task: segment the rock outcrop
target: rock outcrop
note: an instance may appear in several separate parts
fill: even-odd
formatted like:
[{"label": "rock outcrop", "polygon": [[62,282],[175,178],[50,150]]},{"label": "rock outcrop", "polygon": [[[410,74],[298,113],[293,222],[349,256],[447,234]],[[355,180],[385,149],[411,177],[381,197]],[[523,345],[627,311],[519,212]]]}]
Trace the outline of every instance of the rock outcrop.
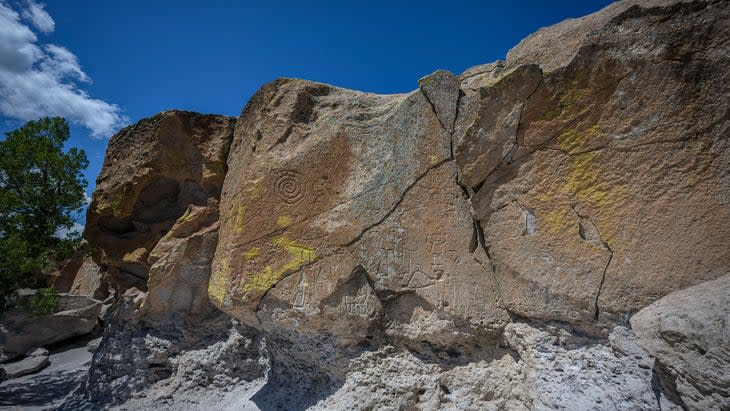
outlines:
[{"label": "rock outcrop", "polygon": [[75,295],[91,297],[98,300],[105,300],[109,295],[109,285],[103,279],[103,275],[100,268],[91,257],[86,255],[86,252],[82,252],[67,261],[59,270],[55,270],[48,278],[48,284],[56,289],[59,293],[67,293]]},{"label": "rock outcrop", "polygon": [[83,254],[78,254],[73,257],[65,261],[61,262],[60,267],[52,272],[48,276],[46,280],[47,284],[55,288],[58,292],[65,293],[70,291],[73,285],[76,276],[84,261],[84,257]]},{"label": "rock outcrop", "polygon": [[656,360],[656,367],[670,373],[683,400],[691,409],[730,409],[730,275],[726,275],[718,279],[672,293],[643,309],[631,319],[632,327],[639,338],[639,342]]},{"label": "rock outcrop", "polygon": [[197,408],[203,392],[222,397],[235,388],[243,400],[229,406],[269,409],[702,409],[727,406],[727,322],[730,262],[730,121],[727,98],[730,93],[730,9],[725,1],[626,0],[581,19],[572,19],[537,32],[509,52],[506,60],[475,67],[458,76],[441,70],[421,79],[415,92],[379,96],[297,79],[279,79],[260,88],[237,118],[168,111],[124,130],[112,139],[87,219],[86,233],[105,278],[115,286],[117,301],[92,365],[83,400],[99,405],[129,404]]},{"label": "rock outcrop", "polygon": [[[505,336],[508,349],[493,358],[446,369],[436,364],[427,362],[410,352],[387,347],[363,355],[354,362],[343,386],[327,399],[317,404],[313,409],[415,409],[482,410],[574,409],[579,410],[658,410],[652,386],[652,360],[648,353],[636,344],[636,337],[622,326],[614,330],[605,345],[575,335],[568,327],[549,327],[541,331],[526,323],[516,322],[506,326]],[[667,407],[662,409],[680,409]]]},{"label": "rock outcrop", "polygon": [[19,377],[37,372],[50,365],[50,363],[47,355],[38,355],[34,356],[29,356],[21,360],[0,366],[0,374],[5,377],[0,379],[10,379]]},{"label": "rock outcrop", "polygon": [[[520,316],[587,323],[593,320],[614,323],[669,292],[724,275],[730,266],[730,251],[727,247],[730,179],[728,140],[727,70],[722,68],[728,61],[728,10],[723,2],[691,2],[649,8],[629,7],[586,35],[572,59],[553,61],[540,74],[536,67],[509,61],[493,86],[479,88],[480,97],[475,122],[466,129],[455,149],[478,150],[483,141],[495,141],[513,148],[496,161],[467,161],[462,167],[465,183],[474,188],[473,209],[485,232],[506,308]],[[491,120],[518,107],[520,112],[514,133],[481,141]],[[524,41],[513,54],[542,47],[541,36]]]},{"label": "rock outcrop", "polygon": [[105,278],[122,292],[131,287],[145,289],[150,269],[149,254],[160,239],[166,235],[177,219],[183,215],[189,205],[205,206],[209,199],[219,197],[226,168],[226,160],[233,129],[233,118],[178,111],[167,111],[126,128],[110,140],[102,171],[99,176],[87,217],[85,235],[94,252],[94,259],[105,272]]},{"label": "rock outcrop", "polygon": [[[102,309],[102,303],[89,297],[66,294],[60,294],[57,306],[52,314],[42,315],[18,309],[10,310],[0,314],[0,362],[22,356],[30,350],[91,333],[98,324],[98,318]],[[27,293],[26,297],[33,294]]]},{"label": "rock outcrop", "polygon": [[77,271],[74,276],[73,282],[68,292],[75,295],[88,296],[98,300],[105,300],[109,295],[108,284],[102,280],[101,268],[95,263],[91,257],[86,257]]}]

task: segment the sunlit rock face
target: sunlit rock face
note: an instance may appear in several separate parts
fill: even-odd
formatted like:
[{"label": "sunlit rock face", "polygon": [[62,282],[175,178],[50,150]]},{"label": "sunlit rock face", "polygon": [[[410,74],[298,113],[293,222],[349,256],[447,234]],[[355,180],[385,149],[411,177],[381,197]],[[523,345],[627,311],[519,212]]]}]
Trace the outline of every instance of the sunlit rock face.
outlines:
[{"label": "sunlit rock face", "polygon": [[[461,112],[471,114],[457,120],[456,153],[466,183],[476,191],[471,205],[483,228],[500,283],[505,307],[523,317],[582,322],[616,323],[669,292],[724,275],[730,266],[730,249],[725,246],[728,236],[730,170],[728,166],[727,69],[728,24],[719,18],[728,16],[724,3],[675,4],[645,9],[635,5],[617,14],[615,5],[605,10],[613,15],[604,25],[585,31],[579,47],[562,57],[534,55],[533,65],[523,65],[524,56],[483,74],[469,76]],[[528,38],[510,53],[510,57],[530,55],[564,38],[557,34],[572,27],[570,21]]]},{"label": "sunlit rock face", "polygon": [[[198,361],[209,351],[219,358],[240,355],[251,373],[221,365],[209,371],[242,390],[258,408],[369,409],[387,407],[418,409],[660,409],[728,407],[721,375],[730,375],[727,355],[721,353],[693,368],[672,359],[695,356],[661,330],[669,329],[684,340],[728,346],[728,329],[715,325],[727,310],[727,281],[716,280],[730,272],[730,148],[728,125],[730,10],[724,1],[619,1],[597,13],[540,30],[510,51],[506,60],[474,67],[457,76],[442,70],[420,79],[413,93],[379,96],[298,79],[279,79],[260,88],[237,118],[168,111],[124,130],[112,140],[89,212],[87,231],[96,259],[121,296],[94,369],[97,392],[111,393],[107,384],[134,385],[148,406],[161,387],[182,381],[181,361],[193,350]],[[697,316],[682,323],[700,330],[705,318],[714,323],[699,334],[667,325],[659,308],[683,300],[675,292],[695,286],[690,294],[713,303],[691,305]],[[116,358],[165,372],[105,374]],[[126,340],[137,340],[135,351],[124,350]]]},{"label": "sunlit rock face", "polygon": [[[280,80],[264,87],[251,101],[239,119],[229,159],[229,172],[223,189],[221,227],[209,290],[211,299],[223,310],[255,326],[259,324],[266,329],[290,329],[306,333],[328,332],[348,345],[392,328],[388,324],[403,328],[401,321],[417,309],[416,317],[433,313],[443,317],[444,327],[439,333],[455,332],[458,324],[472,330],[497,331],[507,320],[506,312],[498,306],[493,273],[475,239],[475,229],[467,198],[457,183],[456,168],[451,153],[451,135],[443,123],[453,126],[458,90],[453,75],[440,91],[438,75],[421,80],[423,85],[445,94],[436,107],[421,89],[405,95],[376,96],[298,80]],[[435,331],[414,323],[413,337],[426,336]],[[451,117],[439,119],[438,112],[442,104],[451,107]]]},{"label": "sunlit rock face", "polygon": [[225,164],[232,135],[234,120],[229,117],[178,111],[166,111],[126,128],[110,140],[102,170],[88,210],[85,236],[93,246],[94,258],[106,273],[106,278],[121,291],[131,287],[145,289],[150,269],[149,254],[160,239],[164,237],[190,205],[205,206],[209,199],[219,198],[225,172]]},{"label": "sunlit rock face", "polygon": [[[299,80],[280,80],[266,86],[250,101],[237,123],[222,200],[221,236],[215,257],[210,293],[217,306],[253,325],[259,324],[258,309],[276,304],[274,323],[295,323],[298,330],[320,331],[314,318],[341,303],[331,297],[341,285],[362,273],[369,281],[354,299],[363,301],[361,311],[373,319],[385,303],[407,295],[449,321],[463,322],[482,330],[499,329],[507,318],[504,309],[527,318],[564,321],[583,326],[614,324],[666,293],[725,274],[730,262],[728,238],[727,96],[727,54],[723,49],[690,47],[702,38],[722,38],[728,27],[716,17],[726,12],[721,3],[608,9],[602,25],[583,31],[573,51],[559,59],[536,56],[534,62],[522,64],[521,58],[471,70],[459,78],[442,71],[420,80],[420,89],[405,95],[377,96]],[[543,36],[528,39],[510,53],[521,57],[550,44]],[[339,307],[344,326],[363,314]],[[663,24],[647,24],[667,18]]]}]

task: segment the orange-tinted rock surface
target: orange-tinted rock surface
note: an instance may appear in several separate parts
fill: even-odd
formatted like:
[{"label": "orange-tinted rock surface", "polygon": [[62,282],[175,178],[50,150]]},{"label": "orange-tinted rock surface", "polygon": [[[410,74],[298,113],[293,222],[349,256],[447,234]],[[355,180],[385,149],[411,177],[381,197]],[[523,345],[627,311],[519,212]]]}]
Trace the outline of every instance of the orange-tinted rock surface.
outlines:
[{"label": "orange-tinted rock surface", "polygon": [[[150,330],[172,318],[200,324],[220,310],[265,336],[270,365],[267,388],[258,392],[260,403],[287,409],[304,403],[322,408],[364,409],[396,404],[402,408],[444,409],[557,408],[605,409],[608,402],[629,409],[681,409],[689,404],[724,403],[716,398],[706,403],[695,382],[675,381],[665,365],[682,378],[716,376],[717,372],[674,365],[656,329],[665,329],[654,310],[643,311],[640,322],[650,329],[639,339],[629,328],[629,317],[670,293],[719,278],[730,272],[730,124],[729,110],[730,12],[724,1],[627,0],[585,17],[546,28],[525,39],[502,61],[474,67],[457,76],[442,69],[421,79],[415,92],[379,96],[298,79],[278,79],[260,88],[237,118],[167,111],[122,131],[112,140],[89,212],[86,233],[105,276],[121,292],[129,287],[147,291],[146,296],[132,291],[117,304],[130,310],[122,319],[140,321]],[[151,365],[164,350],[151,330],[144,338]],[[124,343],[110,338],[104,358],[112,363]],[[714,327],[711,341],[727,341],[725,327]],[[710,304],[697,304],[697,313],[725,302],[717,293]],[[182,322],[160,334],[187,335]],[[711,365],[727,371],[725,355]],[[128,324],[125,331],[138,336],[140,328]]]},{"label": "orange-tinted rock surface", "polygon": [[145,289],[150,265],[147,259],[151,250],[173,225],[190,204],[205,205],[209,198],[218,198],[225,173],[228,150],[233,130],[233,119],[224,116],[208,115],[178,111],[167,111],[126,128],[111,139],[88,213],[85,234],[95,253],[95,259],[106,273],[107,280],[121,289],[133,287]]}]

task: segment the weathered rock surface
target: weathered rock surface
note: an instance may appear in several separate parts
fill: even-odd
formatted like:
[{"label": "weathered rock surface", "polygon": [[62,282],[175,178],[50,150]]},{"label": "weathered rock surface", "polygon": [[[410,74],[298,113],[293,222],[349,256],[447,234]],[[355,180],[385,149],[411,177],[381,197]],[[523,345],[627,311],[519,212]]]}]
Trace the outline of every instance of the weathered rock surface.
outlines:
[{"label": "weathered rock surface", "polygon": [[76,276],[84,260],[83,254],[79,254],[64,262],[60,268],[51,272],[47,279],[47,284],[56,288],[57,291],[64,293],[70,292]]},{"label": "weathered rock surface", "polygon": [[[5,410],[41,411],[62,409],[62,402],[81,385],[88,374],[89,365],[92,355],[83,346],[78,347],[72,345],[59,347],[47,356],[50,365],[36,373],[0,382],[0,409]],[[89,405],[65,409],[90,409]]]},{"label": "weathered rock surface", "polygon": [[[637,6],[624,9],[601,26],[592,26],[571,59],[559,59],[548,67],[519,64],[519,59],[508,62],[495,80],[494,70],[468,78],[467,97],[460,104],[477,105],[461,135],[455,135],[455,150],[464,183],[474,189],[473,206],[485,234],[505,305],[510,311],[526,317],[588,323],[595,319],[601,323],[618,321],[669,292],[726,274],[730,265],[730,251],[728,247],[730,178],[728,139],[728,52],[730,33],[727,2],[691,2],[644,9]],[[537,36],[518,47],[538,50],[542,44]],[[495,155],[463,155],[459,153],[486,152],[495,145],[503,148]],[[497,123],[510,130],[491,127]]]},{"label": "weathered rock surface", "polygon": [[208,299],[207,288],[210,275],[210,266],[218,236],[218,209],[216,200],[211,198],[206,206],[190,205],[185,213],[171,228],[152,250],[148,260],[151,265],[148,283],[149,291],[143,311],[148,315],[157,317],[172,316],[180,313],[205,316],[214,310]]},{"label": "weathered rock surface", "polygon": [[54,287],[58,292],[91,297],[98,300],[105,300],[109,295],[108,284],[102,280],[103,274],[100,267],[92,260],[94,259],[86,255],[86,250],[70,259],[58,270],[52,272],[48,279],[49,285]]},{"label": "weathered rock surface", "polygon": [[227,155],[233,128],[233,118],[179,111],[167,111],[126,128],[110,140],[102,171],[97,180],[97,184],[87,216],[85,235],[95,251],[94,260],[105,270],[107,280],[122,290],[132,287],[145,288],[150,266],[147,259],[151,250],[185,211],[190,204],[205,206],[209,198],[218,198],[225,173]]},{"label": "weathered rock surface", "polygon": [[656,358],[661,367],[669,371],[675,380],[677,388],[688,408],[697,410],[708,409],[730,409],[730,275],[726,275],[718,279],[672,293],[640,311],[631,320],[631,324],[639,338],[640,344]]},{"label": "weathered rock surface", "polygon": [[[539,329],[524,323],[513,323],[507,326],[505,337],[508,348],[490,359],[445,369],[436,364],[426,362],[409,352],[388,347],[366,354],[354,361],[346,382],[336,393],[316,405],[313,409],[384,410],[419,409],[471,410],[592,409],[635,410],[657,410],[658,406],[652,387],[652,357],[636,344],[636,337],[627,329],[618,326],[604,345],[575,334],[565,327],[550,327]],[[669,402],[665,409],[681,409]]]},{"label": "weathered rock surface", "polygon": [[[229,169],[221,200],[220,235],[209,288],[210,297],[221,309],[253,326],[288,339],[327,336],[331,351],[346,354],[349,349],[372,343],[384,333],[391,337],[418,341],[429,339],[436,345],[457,343],[455,336],[496,335],[509,318],[497,302],[492,272],[482,249],[478,249],[468,203],[456,181],[456,171],[450,154],[450,134],[444,124],[453,124],[453,118],[440,118],[433,108],[455,106],[458,92],[454,78],[440,72],[420,82],[429,92],[416,91],[405,95],[376,96],[298,80],[281,79],[264,87],[250,102],[239,119],[229,159]],[[326,359],[317,356],[303,360],[327,369],[335,377],[342,372],[342,354]],[[438,326],[420,318],[433,315],[440,317]],[[437,88],[442,84],[450,89],[445,92]],[[437,98],[433,104],[426,96]]]},{"label": "weathered rock surface", "polygon": [[48,345],[74,337],[87,334],[93,331],[97,325],[102,306],[102,303],[89,297],[66,294],[60,294],[58,306],[52,315],[38,315],[18,310],[10,310],[0,314],[0,361],[11,359],[24,354],[34,348]]},{"label": "weathered rock surface", "polygon": [[108,284],[102,280],[102,275],[101,268],[95,263],[91,257],[85,257],[74,277],[73,282],[68,292],[75,295],[89,296],[98,300],[105,300],[109,295]]},{"label": "weathered rock surface", "polygon": [[[230,407],[272,409],[699,409],[726,406],[727,390],[727,341],[728,283],[722,277],[730,273],[730,118],[729,114],[730,10],[725,1],[626,0],[587,17],[567,21],[533,34],[509,52],[506,60],[471,68],[458,76],[442,70],[421,79],[415,92],[379,96],[297,79],[279,79],[260,88],[237,118],[168,111],[126,129],[112,139],[87,220],[87,236],[96,250],[94,257],[117,292],[84,392],[68,404],[195,409],[223,391],[236,392],[242,402],[226,402]],[[674,303],[689,307],[693,316],[670,308]]]},{"label": "weathered rock surface", "polygon": [[[231,319],[216,310],[195,322],[186,322],[180,317],[177,322],[163,321],[154,316],[144,315],[140,309],[146,295],[136,290],[128,290],[119,300],[115,307],[113,318],[95,352],[84,389],[66,402],[66,409],[77,409],[83,406],[104,407],[118,405],[135,398],[139,401],[161,405],[171,401],[189,402],[184,395],[205,392],[213,397],[222,395],[238,384],[256,383],[264,376],[268,365],[265,359],[261,359],[263,347],[259,337],[249,329],[233,324]],[[203,402],[193,409],[207,408],[210,404]]]},{"label": "weathered rock surface", "polygon": [[21,360],[0,366],[5,379],[10,379],[19,377],[37,372],[46,367],[50,364],[47,354],[46,356],[29,356]]}]

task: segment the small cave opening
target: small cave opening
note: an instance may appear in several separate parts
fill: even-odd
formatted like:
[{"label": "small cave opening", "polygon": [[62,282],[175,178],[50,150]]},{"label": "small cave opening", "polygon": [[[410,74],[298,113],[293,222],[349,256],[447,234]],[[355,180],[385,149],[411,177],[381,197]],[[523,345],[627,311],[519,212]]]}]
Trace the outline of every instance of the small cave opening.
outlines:
[{"label": "small cave opening", "polygon": [[129,218],[117,218],[109,216],[103,216],[99,218],[98,225],[102,232],[109,233],[118,237],[126,238],[134,235],[136,231],[135,226]]},{"label": "small cave opening", "polygon": [[179,216],[181,212],[181,205],[177,204],[180,193],[180,184],[176,181],[170,178],[164,177],[159,177],[146,185],[139,195],[132,211],[132,219],[146,223],[151,223],[163,221]]},{"label": "small cave opening", "polygon": [[98,223],[100,229],[104,232],[119,238],[129,239],[145,233],[149,233],[151,228],[154,232],[156,226],[164,232],[169,228],[157,223],[169,222],[170,225],[184,213],[189,204],[205,205],[210,195],[201,185],[194,181],[188,180],[179,182],[171,178],[162,176],[157,178],[146,184],[137,198],[130,215],[125,217],[101,216]]}]

